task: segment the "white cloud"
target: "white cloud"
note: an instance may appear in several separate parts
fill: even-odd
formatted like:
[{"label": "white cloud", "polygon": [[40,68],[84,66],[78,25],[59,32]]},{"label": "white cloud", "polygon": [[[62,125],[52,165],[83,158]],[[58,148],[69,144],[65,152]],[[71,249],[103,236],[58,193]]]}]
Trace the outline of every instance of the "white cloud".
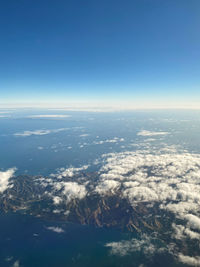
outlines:
[{"label": "white cloud", "polygon": [[[80,173],[88,168],[88,165],[77,168],[62,168],[52,175],[50,180],[40,181],[47,184],[52,187],[51,196],[57,209],[60,203],[65,203],[68,211],[67,204],[74,199],[81,199],[90,194],[96,193],[103,197],[106,194],[116,194],[119,198],[126,199],[134,209],[141,205],[147,209],[150,209],[157,214],[150,213],[150,216],[158,216],[157,209],[167,216],[168,212],[173,214],[175,218],[172,223],[168,225],[169,237],[175,243],[185,240],[187,243],[189,238],[195,242],[200,241],[200,213],[199,209],[200,203],[200,154],[189,153],[186,151],[177,151],[175,147],[166,147],[166,149],[149,148],[145,150],[129,151],[117,153],[110,153],[102,156],[102,164],[99,170],[97,178],[94,182]],[[173,250],[169,247],[172,245],[157,247],[157,242],[153,242],[152,236],[142,235],[140,240],[134,239],[108,243],[106,246],[111,248],[111,252],[122,256],[136,251],[140,251],[146,255],[151,255],[156,252],[161,252],[165,247],[168,252],[173,254],[179,261],[192,262],[197,265],[199,258],[180,254],[182,250],[177,247]],[[156,209],[153,209],[155,204]]]},{"label": "white cloud", "polygon": [[51,227],[46,227],[47,229],[56,233],[60,233],[58,234],[63,233],[65,232],[62,228],[58,227],[50,226]]},{"label": "white cloud", "polygon": [[48,118],[46,119],[51,118],[68,118],[72,116],[70,115],[62,115],[56,114],[58,115],[52,114],[48,114],[50,115],[32,115],[27,117],[30,118],[45,118],[43,119]]},{"label": "white cloud", "polygon": [[185,255],[184,255],[180,253],[178,256],[179,261],[185,264],[192,266],[200,266],[200,257],[196,256],[197,257],[193,257]]},{"label": "white cloud", "polygon": [[137,133],[138,136],[149,136],[147,137],[152,136],[157,136],[170,134],[168,132],[160,131],[151,131],[143,130]]},{"label": "white cloud", "polygon": [[[154,149],[122,152],[120,153],[112,153],[103,155],[103,159],[104,163],[100,170],[100,177],[95,190],[100,194],[104,194],[108,192],[109,185],[114,182],[119,184],[112,192],[122,198],[126,198],[134,208],[142,202],[147,206],[153,207],[156,203],[162,212],[168,211],[174,214],[176,218],[170,228],[171,238],[182,240],[187,239],[200,240],[200,213],[199,209],[200,203],[200,154],[194,154],[186,152],[177,152],[175,148],[169,149],[165,149],[158,150]],[[135,250],[135,243],[126,241],[122,243],[112,243],[112,252],[116,254],[125,254]],[[178,247],[174,254],[180,261],[187,260],[197,264],[198,260],[196,257],[185,256],[185,258],[177,256]],[[176,223],[176,219],[179,219],[179,224]]]},{"label": "white cloud", "polygon": [[57,196],[54,196],[53,199],[54,204],[57,205],[61,203],[62,202],[62,198]]},{"label": "white cloud", "polygon": [[89,134],[81,134],[80,137],[85,137],[89,136]]},{"label": "white cloud", "polygon": [[65,195],[67,199],[68,202],[72,201],[71,200],[76,198],[81,199],[85,197],[87,193],[86,189],[84,185],[79,185],[78,183],[74,182],[62,182],[58,184],[58,185],[62,187],[62,195]]},{"label": "white cloud", "polygon": [[191,229],[183,225],[177,225],[174,223],[172,223],[172,227],[174,230],[173,237],[176,239],[182,240],[183,242],[183,239],[187,238],[200,240],[200,233],[192,231]]},{"label": "white cloud", "polygon": [[57,173],[55,174],[51,174],[51,176],[54,176],[60,179],[64,177],[73,177],[73,176],[81,171],[88,169],[89,165],[84,165],[78,168],[72,167],[64,169],[66,168],[62,168],[58,169]]},{"label": "white cloud", "polygon": [[[139,183],[136,185],[127,187],[127,182],[125,185],[125,190],[123,190],[123,195],[129,198],[132,203],[144,201],[158,201],[162,203],[166,201],[177,201],[183,205],[183,211],[188,209],[187,208],[186,204],[190,203],[190,208],[192,204],[199,202],[200,204],[200,185],[197,179],[200,175],[200,155],[187,153],[179,154],[152,154],[147,151],[138,151],[134,152],[126,152],[109,154],[104,165],[101,170],[102,173],[100,177],[107,180],[112,179],[126,182],[130,181]],[[175,204],[177,203],[169,203],[169,205]]]},{"label": "white cloud", "polygon": [[114,193],[116,189],[120,187],[120,183],[118,181],[112,180],[106,180],[101,182],[100,182],[96,188],[95,191],[100,194]]},{"label": "white cloud", "polygon": [[10,187],[9,183],[9,179],[13,176],[16,170],[16,168],[11,168],[6,171],[0,171],[0,193],[3,193],[6,189]]},{"label": "white cloud", "polygon": [[92,143],[99,145],[99,144],[112,143],[124,142],[124,138],[113,137],[115,138],[111,139],[108,139],[99,141],[95,141]]},{"label": "white cloud", "polygon": [[79,172],[85,170],[90,166],[86,165],[81,166],[83,167],[75,168],[73,167],[65,169],[66,168],[60,168],[55,174],[51,174],[49,179],[45,178],[37,178],[37,180],[38,184],[44,187],[50,186],[52,190],[48,193],[49,197],[51,197],[53,201],[54,205],[58,205],[61,203],[65,202],[66,204],[70,202],[71,200],[76,199],[80,199],[84,198],[87,194],[86,183],[82,181],[77,182],[73,181],[71,181],[71,178],[75,175],[77,175],[77,181],[79,176]]},{"label": "white cloud", "polygon": [[187,219],[187,225],[191,227],[192,228],[199,230],[200,230],[200,218],[192,214],[188,214],[184,217]]},{"label": "white cloud", "polygon": [[55,129],[47,130],[49,129],[44,130],[44,129],[41,130],[27,131],[16,133],[13,135],[16,136],[25,137],[35,135],[45,135],[53,133],[57,133],[63,131],[69,130],[69,128],[58,128],[60,129]]},{"label": "white cloud", "polygon": [[114,242],[108,243],[104,246],[111,248],[111,254],[117,255],[120,256],[125,256],[128,254],[135,252],[143,252],[146,256],[151,255],[157,252],[157,253],[163,251],[163,248],[161,248],[159,243],[156,247],[155,243],[152,242],[154,239],[149,236],[145,234],[143,234],[142,236],[141,234],[141,239],[135,238],[130,239],[132,240],[123,240],[118,242]]},{"label": "white cloud", "polygon": [[80,199],[84,198],[87,194],[87,191],[85,185],[81,184],[76,183],[78,182],[73,182],[55,181],[51,181],[43,186],[47,187],[45,186],[50,185],[52,188],[51,193],[49,193],[49,196],[52,198],[54,205],[58,205],[63,202],[69,203],[71,200],[76,199]]},{"label": "white cloud", "polygon": [[19,260],[18,260],[14,262],[13,267],[19,267],[20,265]]},{"label": "white cloud", "polygon": [[45,148],[41,146],[38,146],[37,149],[39,150],[43,150]]}]

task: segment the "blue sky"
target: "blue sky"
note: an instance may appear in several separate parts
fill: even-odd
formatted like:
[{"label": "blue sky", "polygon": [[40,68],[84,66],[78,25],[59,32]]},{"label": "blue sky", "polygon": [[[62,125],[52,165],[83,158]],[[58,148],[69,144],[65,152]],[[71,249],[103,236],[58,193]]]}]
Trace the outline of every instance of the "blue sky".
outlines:
[{"label": "blue sky", "polygon": [[0,18],[0,81],[1,105],[7,104],[32,105],[36,103],[47,105],[51,103],[66,103],[71,104],[76,103],[99,104],[103,103],[107,105],[113,103],[140,107],[162,105],[166,105],[173,102],[173,106],[200,106],[200,0],[194,0],[129,0],[105,0],[97,1],[69,0],[50,1],[52,0],[29,1],[21,0],[17,1],[13,0],[7,1],[1,1]]}]

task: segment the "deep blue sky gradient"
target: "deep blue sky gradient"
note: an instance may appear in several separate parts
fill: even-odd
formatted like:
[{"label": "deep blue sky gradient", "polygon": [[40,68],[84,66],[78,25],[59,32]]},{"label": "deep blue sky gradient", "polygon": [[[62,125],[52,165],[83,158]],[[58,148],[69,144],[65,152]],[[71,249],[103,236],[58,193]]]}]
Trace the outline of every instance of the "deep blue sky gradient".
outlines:
[{"label": "deep blue sky gradient", "polygon": [[61,0],[57,1],[47,0],[17,0],[1,1],[0,16],[0,85],[1,99],[7,100],[30,99],[70,99],[77,100],[92,99],[108,99],[125,100],[138,99],[142,100],[147,98],[156,99],[192,99],[200,98],[200,0],[194,0],[119,0],[103,0],[99,1],[93,0]]}]

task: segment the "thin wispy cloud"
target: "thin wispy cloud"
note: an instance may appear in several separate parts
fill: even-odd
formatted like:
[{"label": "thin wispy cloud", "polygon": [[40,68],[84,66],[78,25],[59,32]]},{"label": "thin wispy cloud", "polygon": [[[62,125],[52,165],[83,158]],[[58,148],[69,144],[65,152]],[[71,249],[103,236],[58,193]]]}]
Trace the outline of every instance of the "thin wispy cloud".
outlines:
[{"label": "thin wispy cloud", "polygon": [[[111,248],[110,253],[119,256],[125,256],[134,252],[142,252],[146,255],[151,256],[156,252],[156,253],[163,252],[164,248],[161,245],[159,241],[154,238],[145,234],[143,234],[140,239],[136,238],[134,238],[130,240],[124,240],[117,242],[111,242],[106,244],[105,246]],[[155,241],[157,241],[157,245],[156,243]]]},{"label": "thin wispy cloud", "polygon": [[148,137],[153,136],[157,136],[168,135],[169,133],[170,132],[158,131],[151,131],[143,130],[137,133],[138,136],[147,136]]},{"label": "thin wispy cloud", "polygon": [[113,139],[109,139],[97,141],[94,141],[93,144],[99,145],[107,143],[113,143],[124,142],[124,138],[122,138],[114,137]]},{"label": "thin wispy cloud", "polygon": [[44,129],[40,130],[26,131],[22,132],[14,133],[14,136],[22,137],[26,137],[34,135],[40,135],[38,136],[45,135],[55,133],[56,133],[69,130],[69,128],[60,128],[58,129]]},{"label": "thin wispy cloud", "polygon": [[67,118],[71,117],[71,115],[67,115],[55,114],[50,114],[46,115],[35,115],[27,116],[27,118],[40,118],[44,119],[55,118]]},{"label": "thin wispy cloud", "polygon": [[0,115],[0,118],[10,118],[12,116],[8,115]]},{"label": "thin wispy cloud", "polygon": [[90,135],[88,134],[81,134],[80,137],[88,137]]}]

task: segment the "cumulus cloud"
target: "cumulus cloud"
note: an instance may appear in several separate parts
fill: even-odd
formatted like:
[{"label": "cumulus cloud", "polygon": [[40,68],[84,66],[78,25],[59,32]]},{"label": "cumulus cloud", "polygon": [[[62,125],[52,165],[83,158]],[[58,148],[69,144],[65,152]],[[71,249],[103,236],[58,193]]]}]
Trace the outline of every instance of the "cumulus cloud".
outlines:
[{"label": "cumulus cloud", "polygon": [[[121,191],[124,197],[128,198],[133,205],[138,202],[150,202],[154,201],[162,203],[161,208],[170,210],[181,215],[185,215],[191,208],[194,212],[197,203],[200,203],[200,183],[198,179],[200,176],[200,155],[187,153],[177,154],[166,153],[152,154],[147,151],[138,151],[134,152],[111,153],[107,157],[106,162],[100,170],[100,178],[104,180],[116,180],[122,183]],[[176,205],[182,206],[181,210],[178,206],[176,209]]]},{"label": "cumulus cloud", "polygon": [[183,240],[187,238],[200,240],[200,233],[192,231],[189,227],[182,225],[178,225],[174,223],[172,223],[172,227],[174,230],[173,237],[176,239]]},{"label": "cumulus cloud", "polygon": [[[175,219],[171,226],[171,238],[182,240],[185,239],[200,240],[200,213],[199,209],[200,203],[200,155],[186,152],[187,151],[177,152],[173,146],[173,149],[147,150],[130,151],[118,153],[112,153],[103,155],[104,164],[102,166],[99,173],[100,175],[99,180],[96,186],[96,192],[102,195],[109,193],[116,194],[122,198],[126,198],[134,208],[142,202],[148,207],[156,205],[163,212],[167,211],[175,215]],[[124,254],[135,249],[135,242],[125,242],[121,243],[115,243],[109,244],[113,253]],[[197,267],[199,258],[186,256],[184,257],[175,255],[181,261],[189,262]],[[180,224],[175,223],[177,218]]]},{"label": "cumulus cloud", "polygon": [[170,134],[168,132],[160,131],[151,131],[143,130],[137,133],[138,136],[149,136],[147,137],[152,136],[160,136]]},{"label": "cumulus cloud", "polygon": [[200,266],[200,258],[199,256],[193,257],[185,255],[184,255],[180,253],[178,256],[179,261],[185,264],[192,266]]},{"label": "cumulus cloud", "polygon": [[97,193],[102,194],[112,193],[115,192],[116,189],[120,187],[120,183],[118,181],[112,180],[105,180],[100,183],[98,185],[95,190],[96,190]]},{"label": "cumulus cloud", "polygon": [[53,203],[56,205],[60,204],[62,202],[62,198],[58,196],[54,196],[53,199]]},{"label": "cumulus cloud", "polygon": [[191,214],[187,214],[185,217],[187,220],[187,225],[191,227],[192,228],[199,230],[200,230],[200,218],[195,215]]},{"label": "cumulus cloud", "polygon": [[[54,205],[58,206],[62,203],[68,204],[71,200],[76,199],[80,199],[84,198],[87,194],[88,192],[86,188],[86,183],[87,185],[86,179],[81,179],[81,178],[81,174],[79,178],[79,172],[85,170],[90,166],[86,165],[81,166],[83,167],[75,168],[73,167],[65,169],[66,168],[61,168],[54,174],[50,174],[50,178],[46,178],[40,177],[36,179],[39,186],[46,187],[48,186],[52,189],[47,193],[49,196],[53,201]],[[72,178],[76,178],[76,181],[72,181],[75,180],[75,179]],[[79,179],[80,179],[82,180],[80,182]]]},{"label": "cumulus cloud", "polygon": [[46,227],[47,229],[56,233],[60,233],[58,234],[63,233],[65,232],[62,228],[58,227],[50,226],[51,227]]},{"label": "cumulus cloud", "polygon": [[90,165],[84,165],[78,168],[73,167],[67,168],[61,168],[57,170],[57,173],[53,174],[50,175],[52,176],[62,179],[60,178],[67,177],[73,177],[73,176],[81,171],[87,170],[89,166]]},{"label": "cumulus cloud", "polygon": [[50,181],[40,182],[40,185],[45,186],[43,187],[50,186],[51,186],[51,193],[48,195],[52,198],[54,205],[58,205],[63,202],[68,203],[72,200],[75,199],[80,199],[84,198],[87,194],[87,190],[85,185],[84,184],[80,184],[76,182],[69,182],[61,181],[50,180]]},{"label": "cumulus cloud", "polygon": [[16,168],[11,168],[6,171],[0,171],[0,193],[2,193],[8,188],[11,186],[9,183],[10,178],[13,177],[14,174],[16,170]]},{"label": "cumulus cloud", "polygon": [[66,196],[67,202],[70,202],[71,200],[76,198],[81,199],[85,197],[87,193],[86,189],[84,185],[81,185],[75,182],[60,182],[55,185],[54,188],[58,190],[62,189],[62,195]]},{"label": "cumulus cloud", "polygon": [[68,130],[70,128],[58,128],[60,129],[55,129],[47,130],[49,129],[44,130],[44,129],[41,130],[27,131],[16,133],[13,135],[16,136],[25,137],[35,135],[45,135],[53,133],[57,133],[59,132]]}]

